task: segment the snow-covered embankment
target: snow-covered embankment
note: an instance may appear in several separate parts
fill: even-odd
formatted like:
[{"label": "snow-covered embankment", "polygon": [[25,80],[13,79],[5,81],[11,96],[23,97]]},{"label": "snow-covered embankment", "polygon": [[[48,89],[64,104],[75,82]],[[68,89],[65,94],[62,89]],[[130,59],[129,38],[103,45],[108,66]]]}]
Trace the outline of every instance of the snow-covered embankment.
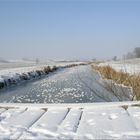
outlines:
[{"label": "snow-covered embankment", "polygon": [[[113,69],[107,65],[108,66],[104,65],[100,65],[92,64],[92,67],[95,72],[97,72],[100,77],[101,81],[100,79],[100,84],[114,95],[118,98],[119,101],[129,100],[133,100],[134,99],[133,88],[130,86],[124,85],[122,81],[122,76],[125,80],[125,75],[122,74],[124,73],[119,73],[117,72]],[[122,82],[119,82],[120,81]]]},{"label": "snow-covered embankment", "polygon": [[34,67],[29,67],[24,69],[24,68],[15,69],[10,71],[9,69],[7,72],[7,70],[0,72],[0,89],[4,89],[3,88],[15,85],[17,85],[22,82],[24,81],[40,78],[44,76],[61,68],[67,68],[76,66],[81,65],[85,65],[85,63],[78,63],[76,64],[61,65],[57,66],[50,66]]}]

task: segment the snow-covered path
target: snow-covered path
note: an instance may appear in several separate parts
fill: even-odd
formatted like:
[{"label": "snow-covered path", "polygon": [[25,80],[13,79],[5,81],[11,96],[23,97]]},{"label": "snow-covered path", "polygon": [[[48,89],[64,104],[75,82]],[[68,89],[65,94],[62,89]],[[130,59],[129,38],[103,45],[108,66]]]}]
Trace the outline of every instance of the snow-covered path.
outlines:
[{"label": "snow-covered path", "polygon": [[69,68],[60,70],[48,76],[38,80],[30,82],[25,83],[16,87],[10,87],[9,89],[5,89],[0,91],[0,102],[29,103],[84,103],[89,102],[87,103],[95,102],[114,101],[118,101],[118,99],[113,94],[109,92],[99,84],[100,79],[99,75],[97,73],[93,72],[90,66],[79,66],[77,67]]}]

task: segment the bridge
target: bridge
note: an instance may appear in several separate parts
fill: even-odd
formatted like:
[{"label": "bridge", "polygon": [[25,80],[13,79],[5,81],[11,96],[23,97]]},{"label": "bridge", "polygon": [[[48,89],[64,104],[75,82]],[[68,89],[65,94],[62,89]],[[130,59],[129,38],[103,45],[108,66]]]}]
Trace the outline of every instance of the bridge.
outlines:
[{"label": "bridge", "polygon": [[12,104],[6,103],[0,104],[0,139],[140,139],[140,102],[112,102],[110,103],[102,103],[80,104]]}]

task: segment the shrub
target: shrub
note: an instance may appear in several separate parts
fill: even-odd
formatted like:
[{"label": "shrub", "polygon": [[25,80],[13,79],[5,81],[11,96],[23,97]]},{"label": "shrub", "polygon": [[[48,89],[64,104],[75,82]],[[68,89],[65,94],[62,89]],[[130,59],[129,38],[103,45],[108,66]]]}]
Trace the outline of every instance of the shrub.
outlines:
[{"label": "shrub", "polygon": [[77,64],[71,64],[66,66],[68,67],[66,68],[69,68],[74,67],[79,65]]},{"label": "shrub", "polygon": [[28,75],[24,73],[22,74],[21,74],[20,78],[23,80],[29,80],[30,79]]},{"label": "shrub", "polygon": [[38,75],[39,76],[43,75],[41,74],[41,70],[36,70],[36,72]]},{"label": "shrub", "polygon": [[56,71],[57,69],[57,67],[55,66],[53,66],[52,71]]},{"label": "shrub", "polygon": [[4,82],[0,82],[0,89],[4,88],[4,84],[5,86]]},{"label": "shrub", "polygon": [[35,72],[29,72],[27,73],[30,77],[35,78],[35,74],[32,74]]},{"label": "shrub", "polygon": [[83,65],[83,66],[88,64],[84,63],[81,63],[78,65]]},{"label": "shrub", "polygon": [[46,66],[48,67],[44,67],[43,71],[47,74],[51,71],[51,70],[50,66]]}]

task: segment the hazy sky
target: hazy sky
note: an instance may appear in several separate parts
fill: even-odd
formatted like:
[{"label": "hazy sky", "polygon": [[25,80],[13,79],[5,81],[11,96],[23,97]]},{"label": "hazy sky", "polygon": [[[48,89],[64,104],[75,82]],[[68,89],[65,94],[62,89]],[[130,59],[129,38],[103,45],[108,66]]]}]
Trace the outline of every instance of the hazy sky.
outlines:
[{"label": "hazy sky", "polygon": [[94,58],[110,58],[115,55],[120,56],[131,50],[135,47],[140,47],[140,1],[128,1],[130,2],[113,0],[113,2],[109,1],[86,1],[88,0],[82,1],[61,1],[56,0],[46,1],[36,1],[29,0],[24,1],[22,0],[16,1],[12,0],[6,1],[8,0],[0,0],[0,57],[11,59],[17,59],[25,57],[30,58],[34,58],[38,57],[42,59],[60,59],[85,58],[89,59]]}]

